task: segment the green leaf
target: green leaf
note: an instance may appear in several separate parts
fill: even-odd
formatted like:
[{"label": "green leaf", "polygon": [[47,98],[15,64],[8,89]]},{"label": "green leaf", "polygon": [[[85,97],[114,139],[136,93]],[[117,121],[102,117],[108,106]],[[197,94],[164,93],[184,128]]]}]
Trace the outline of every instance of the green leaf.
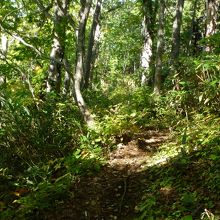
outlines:
[{"label": "green leaf", "polygon": [[215,160],[214,161],[219,159],[219,156],[214,154],[211,154],[210,157],[211,160]]},{"label": "green leaf", "polygon": [[101,138],[97,138],[93,141],[95,142],[98,143],[96,142],[101,142],[103,140]]},{"label": "green leaf", "polygon": [[129,116],[134,117],[136,116],[136,112],[134,112]]},{"label": "green leaf", "polygon": [[193,220],[193,217],[190,215],[189,215],[182,217],[181,220]]},{"label": "green leaf", "polygon": [[182,197],[181,199],[185,207],[186,206],[192,206],[196,199],[196,196],[192,193],[185,193]]}]

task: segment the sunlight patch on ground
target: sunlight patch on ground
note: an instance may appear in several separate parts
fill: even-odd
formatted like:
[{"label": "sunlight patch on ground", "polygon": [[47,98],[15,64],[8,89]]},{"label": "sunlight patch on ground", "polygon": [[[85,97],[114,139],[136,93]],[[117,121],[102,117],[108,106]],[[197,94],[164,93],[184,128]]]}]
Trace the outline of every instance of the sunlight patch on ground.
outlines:
[{"label": "sunlight patch on ground", "polygon": [[[109,167],[113,167],[118,170],[124,170],[130,173],[135,173],[140,172],[149,167],[166,164],[169,160],[178,155],[177,145],[173,143],[166,143],[169,138],[167,134],[160,134],[158,131],[158,134],[153,134],[150,138],[144,137],[139,137],[131,141],[126,144],[120,143],[117,145],[117,149],[109,154],[109,161],[108,163]],[[169,151],[167,150],[169,145]]]}]

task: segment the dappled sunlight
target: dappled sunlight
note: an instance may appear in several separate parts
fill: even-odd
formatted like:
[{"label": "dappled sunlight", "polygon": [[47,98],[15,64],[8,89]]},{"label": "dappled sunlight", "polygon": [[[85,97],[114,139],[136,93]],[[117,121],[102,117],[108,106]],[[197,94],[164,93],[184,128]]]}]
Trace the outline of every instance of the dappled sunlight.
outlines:
[{"label": "dappled sunlight", "polygon": [[220,4],[218,0],[195,1],[135,0],[82,0],[78,1],[62,0],[1,0],[0,13],[0,151],[0,219],[7,220],[39,220],[189,220],[220,220],[220,66],[220,26],[218,25]]},{"label": "dappled sunlight", "polygon": [[[124,219],[133,219],[138,216],[137,207],[143,196],[143,193],[147,186],[148,180],[148,170],[155,166],[152,162],[152,156],[158,153],[160,146],[170,139],[168,130],[155,131],[147,130],[140,133],[135,133],[129,140],[123,144],[123,140],[121,139],[122,142],[118,143],[116,149],[109,153],[107,162],[100,172],[95,175],[88,175],[80,177],[78,181],[73,186],[71,190],[73,194],[63,208],[61,205],[59,216],[64,216],[60,219],[70,219],[70,216],[79,219]],[[168,197],[172,193],[172,189],[166,188],[161,188],[161,192],[164,197]],[[139,139],[146,140],[146,146],[140,145]],[[50,219],[57,215],[55,212],[53,216],[51,212],[46,219]],[[163,163],[155,165],[161,167]],[[74,212],[70,212],[69,209],[74,210]]]},{"label": "dappled sunlight", "polygon": [[157,152],[159,148],[163,143],[169,139],[169,135],[168,131],[153,131],[149,130],[144,133],[134,133],[132,138],[131,139],[128,143],[118,143],[115,150],[109,153],[109,161],[108,163],[110,167],[121,170],[126,169],[129,173],[132,172],[141,172],[147,166],[151,166],[152,162],[153,163],[152,159],[153,155],[157,154]]}]

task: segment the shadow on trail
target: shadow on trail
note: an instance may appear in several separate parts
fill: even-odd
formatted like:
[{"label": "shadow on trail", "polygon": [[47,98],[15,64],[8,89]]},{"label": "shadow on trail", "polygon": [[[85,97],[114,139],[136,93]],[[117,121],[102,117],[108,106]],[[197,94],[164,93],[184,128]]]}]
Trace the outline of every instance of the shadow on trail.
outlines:
[{"label": "shadow on trail", "polygon": [[[115,219],[127,220],[139,218],[138,208],[142,201],[143,207],[142,214],[145,212],[143,219],[165,219],[172,216],[172,219],[181,219],[181,217],[188,215],[192,215],[194,219],[199,219],[202,212],[206,209],[218,213],[220,210],[220,162],[220,149],[212,149],[194,151],[189,154],[183,154],[181,153],[174,158],[170,159],[165,162],[150,166],[141,167],[142,163],[136,164],[140,161],[136,161],[132,164],[131,160],[126,161],[116,155],[115,158],[110,158],[110,162],[105,166],[101,170],[96,176],[83,176],[69,189],[70,198],[43,219],[67,219],[80,220],[95,219],[99,220],[104,219],[108,220]],[[143,159],[146,160],[152,156],[146,150]],[[137,146],[137,142],[124,146],[124,148],[133,146],[133,150]],[[123,146],[119,146],[119,151],[124,151]],[[163,140],[157,144],[162,144]],[[144,152],[142,147],[140,151]],[[115,163],[111,162],[116,159]]]}]

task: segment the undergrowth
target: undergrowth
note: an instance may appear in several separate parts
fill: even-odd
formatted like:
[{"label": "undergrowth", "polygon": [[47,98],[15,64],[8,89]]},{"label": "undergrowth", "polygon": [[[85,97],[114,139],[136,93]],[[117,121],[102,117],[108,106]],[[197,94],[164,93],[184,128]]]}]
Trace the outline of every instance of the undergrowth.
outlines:
[{"label": "undergrowth", "polygon": [[[51,211],[68,199],[70,186],[82,175],[95,175],[105,163],[105,153],[117,146],[118,141],[126,134],[132,135],[144,129],[169,129],[172,133],[174,141],[161,147],[153,159],[166,157],[168,161],[163,165],[156,164],[152,167],[146,168],[148,173],[147,178],[149,183],[142,200],[136,211],[140,214],[140,219],[199,219],[215,215],[214,219],[218,219],[219,201],[219,184],[220,139],[219,116],[216,102],[212,104],[206,99],[212,91],[212,87],[207,91],[200,89],[200,95],[197,100],[198,108],[191,104],[190,98],[192,94],[188,92],[187,84],[182,83],[183,91],[168,91],[165,95],[155,96],[148,87],[126,87],[126,81],[121,80],[121,85],[115,88],[105,89],[99,88],[86,94],[90,107],[97,122],[97,130],[88,130],[83,126],[81,117],[75,104],[70,101],[63,101],[61,97],[48,97],[49,101],[44,101],[40,99],[32,99],[31,94],[24,88],[15,92],[7,91],[1,95],[0,144],[1,149],[0,162],[0,188],[1,192],[0,199],[0,219],[30,219],[43,216],[45,211]],[[201,107],[198,103],[204,103],[208,105]]]},{"label": "undergrowth", "polygon": [[[167,162],[162,165],[156,165],[146,169],[147,173],[146,177],[148,182],[148,188],[146,188],[145,193],[140,204],[137,209],[141,214],[139,219],[182,219],[186,220],[195,219],[220,219],[219,194],[219,185],[220,177],[219,173],[220,149],[220,118],[215,116],[209,116],[205,117],[197,114],[193,121],[188,126],[187,131],[182,124],[182,132],[176,131],[174,134],[178,135],[178,137],[176,145],[170,144],[161,147],[158,156],[167,155]],[[178,127],[180,131],[181,127]]]}]

